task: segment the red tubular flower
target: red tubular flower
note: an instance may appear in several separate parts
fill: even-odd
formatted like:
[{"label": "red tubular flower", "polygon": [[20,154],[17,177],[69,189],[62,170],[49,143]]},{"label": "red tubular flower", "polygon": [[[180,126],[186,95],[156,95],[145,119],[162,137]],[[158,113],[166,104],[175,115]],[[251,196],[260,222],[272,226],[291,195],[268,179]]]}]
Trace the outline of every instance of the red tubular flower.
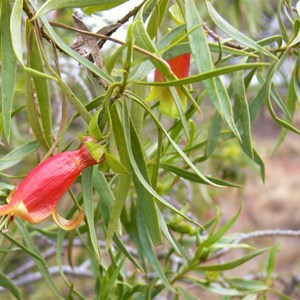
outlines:
[{"label": "red tubular flower", "polygon": [[76,219],[70,220],[65,219],[57,214],[56,207],[60,199],[75,181],[83,170],[87,167],[98,163],[91,155],[86,146],[86,142],[95,140],[89,137],[84,140],[82,147],[79,150],[63,152],[44,161],[31,171],[21,183],[16,190],[12,191],[7,200],[8,204],[0,206],[0,216],[6,215],[10,217],[17,216],[31,223],[41,222],[51,215],[57,224],[62,228],[66,230],[70,230],[75,228],[82,222],[84,214],[81,210]]},{"label": "red tubular flower", "polygon": [[[151,90],[150,94],[147,99],[149,101],[155,100],[155,99],[159,98],[160,104],[160,108],[159,106],[161,112],[170,116],[174,117],[178,116],[178,112],[172,95],[168,87],[164,87],[154,86]],[[176,76],[180,79],[188,76],[190,67],[190,62],[191,54],[187,53],[178,56],[167,61],[171,69]],[[181,100],[184,110],[186,106],[187,99],[186,95],[180,90],[182,89],[177,88],[177,92]],[[155,82],[161,82],[165,81],[165,77],[160,71],[156,69],[155,72]]]}]

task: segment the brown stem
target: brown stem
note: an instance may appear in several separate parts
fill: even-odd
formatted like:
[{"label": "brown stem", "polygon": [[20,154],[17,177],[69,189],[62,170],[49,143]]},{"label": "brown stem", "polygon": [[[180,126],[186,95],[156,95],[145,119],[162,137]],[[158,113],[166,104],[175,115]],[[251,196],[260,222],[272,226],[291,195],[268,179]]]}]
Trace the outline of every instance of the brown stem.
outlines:
[{"label": "brown stem", "polygon": [[[101,34],[104,33],[107,37],[111,36],[114,32],[116,32],[118,28],[119,28],[124,24],[128,22],[130,18],[136,15],[138,11],[139,11],[146,1],[146,0],[141,3],[141,4],[137,6],[129,12],[123,17],[116,22],[115,24],[104,27],[100,29],[97,33]],[[99,41],[98,45],[100,49],[102,48],[104,44],[107,40],[104,39]],[[110,28],[109,29],[106,33],[105,30],[106,28]]]},{"label": "brown stem", "polygon": [[[203,27],[211,37],[217,41],[220,41],[221,39],[221,37],[208,27],[207,24],[203,23]],[[225,45],[229,47],[241,50],[245,48],[240,45],[232,42],[226,42]]]}]

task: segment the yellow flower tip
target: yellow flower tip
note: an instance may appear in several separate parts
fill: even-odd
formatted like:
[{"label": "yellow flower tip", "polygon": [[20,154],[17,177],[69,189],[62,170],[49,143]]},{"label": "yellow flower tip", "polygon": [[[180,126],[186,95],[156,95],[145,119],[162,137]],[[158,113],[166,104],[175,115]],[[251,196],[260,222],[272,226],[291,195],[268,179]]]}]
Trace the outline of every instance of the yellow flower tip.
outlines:
[{"label": "yellow flower tip", "polygon": [[74,229],[78,227],[83,220],[84,218],[84,214],[83,210],[80,210],[78,216],[74,219],[69,220],[59,215],[55,207],[52,210],[52,215],[53,219],[58,226],[64,230],[69,231]]},{"label": "yellow flower tip", "polygon": [[31,223],[37,223],[38,221],[33,219],[31,215],[25,205],[23,201],[19,201],[17,205],[14,205],[12,211],[11,215],[17,216]]}]

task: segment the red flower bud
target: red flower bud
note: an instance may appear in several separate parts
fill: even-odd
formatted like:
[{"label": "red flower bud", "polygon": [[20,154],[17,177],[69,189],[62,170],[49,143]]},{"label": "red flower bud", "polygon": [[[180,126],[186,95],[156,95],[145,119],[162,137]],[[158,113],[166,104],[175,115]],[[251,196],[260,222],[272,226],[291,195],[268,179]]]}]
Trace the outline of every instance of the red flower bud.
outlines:
[{"label": "red flower bud", "polygon": [[[151,90],[150,95],[147,97],[147,101],[151,101],[159,98],[160,107],[159,107],[161,112],[172,117],[178,117],[178,111],[175,102],[171,93],[169,87],[164,87],[154,86]],[[190,62],[191,54],[187,53],[178,56],[167,61],[173,73],[180,79],[188,76],[190,67]],[[181,100],[182,105],[185,110],[187,99],[186,95],[180,90],[182,89],[176,88],[178,94]],[[155,71],[155,81],[160,82],[165,81],[165,77],[157,68]]]},{"label": "red flower bud", "polygon": [[67,230],[71,230],[78,226],[83,219],[83,212],[81,211],[77,218],[73,220],[67,220],[58,215],[56,211],[56,207],[60,199],[76,180],[82,171],[87,167],[97,164],[97,162],[88,151],[85,143],[94,140],[89,137],[84,140],[82,147],[79,150],[63,152],[44,161],[31,171],[21,183],[16,190],[12,191],[7,200],[8,204],[0,206],[0,216],[8,215],[10,217],[17,216],[31,223],[35,223],[43,221],[52,214],[55,221],[59,226]]}]

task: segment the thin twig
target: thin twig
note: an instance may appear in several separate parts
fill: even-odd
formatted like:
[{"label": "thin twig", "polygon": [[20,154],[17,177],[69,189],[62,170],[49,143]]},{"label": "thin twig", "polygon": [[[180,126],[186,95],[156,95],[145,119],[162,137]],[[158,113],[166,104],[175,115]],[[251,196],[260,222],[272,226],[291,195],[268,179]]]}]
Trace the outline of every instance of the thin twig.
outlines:
[{"label": "thin twig", "polygon": [[[238,244],[242,242],[243,241],[254,238],[273,237],[300,237],[300,230],[286,230],[276,229],[274,230],[261,230],[255,231],[248,233],[244,233],[240,234],[240,236],[234,243],[234,244]],[[225,248],[217,252],[209,258],[206,260],[212,260],[218,258],[231,250],[233,248]]]},{"label": "thin twig", "polygon": [[[68,275],[74,276],[82,278],[83,277],[92,278],[93,276],[94,275],[92,271],[86,269],[81,267],[81,266],[77,267],[73,267],[73,268],[67,265],[63,265],[61,268],[64,273]],[[24,286],[42,280],[43,278],[42,274],[39,272],[35,272],[31,273],[27,273],[26,275],[21,276],[14,280],[12,281],[18,286]],[[55,276],[60,274],[60,270],[58,266],[49,267],[49,270],[50,275]],[[4,287],[0,287],[0,292],[4,292],[6,290]]]},{"label": "thin twig", "polygon": [[[109,36],[97,33],[95,33],[88,31],[78,29],[71,26],[66,25],[61,23],[55,22],[49,22],[49,23],[51,26],[60,28],[72,31],[77,32],[81,34],[92,36],[111,41],[117,44],[124,45],[127,43],[125,42],[115,38],[109,37]],[[142,48],[135,45],[133,45],[133,49],[150,57],[156,60],[163,62],[163,60],[158,56]]]},{"label": "thin twig", "polygon": [[[217,41],[221,41],[221,37],[207,26],[207,24],[203,23],[203,27],[211,37]],[[245,48],[240,45],[236,43],[230,42],[225,42],[224,44],[229,47],[241,50]]]}]

